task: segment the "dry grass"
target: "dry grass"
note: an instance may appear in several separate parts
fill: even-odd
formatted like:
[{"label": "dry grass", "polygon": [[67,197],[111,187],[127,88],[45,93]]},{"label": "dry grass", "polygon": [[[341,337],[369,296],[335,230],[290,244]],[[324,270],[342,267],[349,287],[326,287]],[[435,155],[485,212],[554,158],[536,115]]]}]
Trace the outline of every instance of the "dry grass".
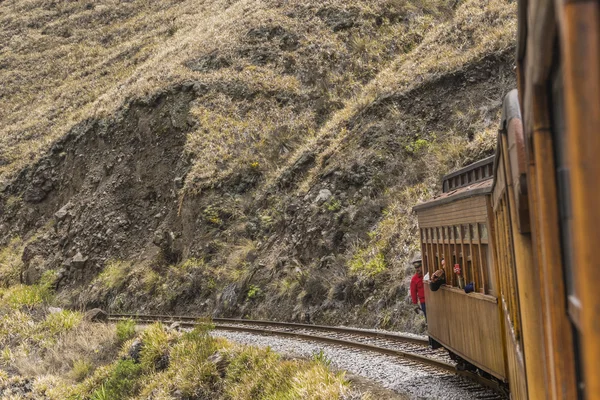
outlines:
[{"label": "dry grass", "polygon": [[51,399],[77,398],[84,399],[111,399],[122,398],[145,399],[173,399],[173,393],[177,391],[183,398],[203,398],[269,400],[301,399],[314,400],[340,399],[349,389],[342,373],[334,373],[321,361],[284,360],[272,351],[243,346],[235,345],[223,339],[214,338],[209,335],[210,326],[200,327],[191,332],[181,333],[166,330],[162,325],[158,324],[149,327],[140,334],[141,354],[139,363],[127,355],[131,342],[125,343],[118,358],[109,364],[98,368],[91,375],[85,364],[77,363],[79,371],[90,375],[78,384],[70,385],[68,380],[47,376],[38,378],[33,384],[37,391]]},{"label": "dry grass", "polygon": [[[501,53],[513,47],[516,33],[516,3],[505,0],[469,0],[462,2],[451,19],[427,30],[421,43],[406,54],[398,56],[373,79],[365,85],[360,93],[346,101],[344,107],[333,115],[312,141],[308,141],[290,160],[290,165],[308,149],[319,148],[318,143],[324,139],[331,140],[326,151],[321,151],[311,178],[305,180],[302,187],[304,191],[311,187],[314,177],[326,159],[338,154],[341,146],[351,132],[344,128],[348,122],[358,117],[378,100],[387,96],[403,93],[450,72],[455,71],[490,54]],[[403,117],[401,110],[396,110],[398,118]],[[346,154],[356,155],[346,150]]]},{"label": "dry grass", "polygon": [[[199,159],[193,174],[200,181],[208,176],[214,179],[237,167],[256,162],[263,168],[277,166],[281,157],[314,134],[319,122],[314,109],[299,113],[292,107],[273,103],[272,94],[281,93],[286,96],[307,96],[333,104],[353,96],[393,57],[414,47],[433,24],[448,13],[443,1],[431,0],[418,3],[393,0],[306,2],[294,1],[286,3],[254,0],[168,1],[133,0],[125,3],[113,0],[48,3],[44,0],[10,1],[0,3],[0,39],[4,44],[0,51],[0,122],[0,180],[6,180],[22,167],[33,162],[58,138],[62,136],[75,124],[87,118],[102,116],[112,112],[129,98],[148,95],[170,85],[189,80],[202,81],[210,87],[246,86],[250,92],[271,93],[255,102],[236,102],[214,92],[194,110],[198,121],[207,123],[189,138],[188,150]],[[313,16],[321,10],[350,10],[369,20],[339,33],[331,30],[326,16],[320,19]],[[215,70],[192,71],[189,64],[215,53],[227,62],[227,67]],[[268,39],[251,35],[253,29],[282,27],[293,37],[291,45],[282,38]],[[272,52],[275,59],[256,60],[256,52]],[[379,25],[372,22],[376,15],[382,16]],[[238,153],[244,144],[246,155]],[[225,121],[225,127],[214,126]]]}]

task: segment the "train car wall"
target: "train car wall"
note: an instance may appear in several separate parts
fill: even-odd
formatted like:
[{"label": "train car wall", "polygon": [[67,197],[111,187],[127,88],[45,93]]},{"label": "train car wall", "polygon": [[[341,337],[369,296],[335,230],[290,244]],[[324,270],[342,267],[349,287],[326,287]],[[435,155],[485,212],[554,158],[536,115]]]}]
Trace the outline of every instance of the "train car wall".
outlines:
[{"label": "train car wall", "polygon": [[542,288],[542,306],[544,315],[546,362],[546,379],[548,386],[548,398],[559,399],[577,399],[577,385],[572,327],[565,311],[566,300],[564,278],[564,267],[562,261],[557,190],[556,185],[556,168],[554,158],[554,143],[552,137],[552,129],[550,95],[549,91],[552,65],[559,55],[555,53],[556,34],[557,30],[554,11],[554,2],[549,0],[537,0],[528,3],[527,16],[519,16],[520,24],[526,24],[527,40],[520,71],[521,96],[525,99],[522,109],[524,122],[526,142],[530,147],[528,151],[529,161],[536,173],[529,175],[527,185],[535,197],[532,218],[532,236],[535,249],[539,251],[534,257],[535,267],[539,272],[539,278]]},{"label": "train car wall", "polygon": [[576,285],[576,295],[569,298],[569,313],[579,329],[585,393],[587,399],[600,399],[600,297],[598,293],[597,274],[598,245],[600,241],[600,131],[600,1],[591,1],[565,2],[559,9],[559,20],[564,22],[560,32],[563,51],[563,65],[565,88],[565,102],[568,136],[567,149],[570,171],[573,231],[570,244],[573,251],[573,262]]}]

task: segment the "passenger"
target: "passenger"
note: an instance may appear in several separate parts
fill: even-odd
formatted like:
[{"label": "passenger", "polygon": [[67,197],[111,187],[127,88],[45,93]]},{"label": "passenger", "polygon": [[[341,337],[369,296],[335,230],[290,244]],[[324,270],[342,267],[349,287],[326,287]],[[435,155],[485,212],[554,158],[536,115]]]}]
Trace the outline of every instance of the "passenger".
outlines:
[{"label": "passenger", "polygon": [[[412,263],[415,269],[415,275],[412,276],[410,288],[413,305],[414,304],[420,303],[420,309],[423,313],[426,319],[426,310],[424,290],[423,280],[422,265],[422,260],[418,258],[414,260],[413,259]],[[417,306],[416,311],[418,312],[419,308]]]},{"label": "passenger", "polygon": [[467,284],[464,289],[465,293],[470,293],[474,291],[474,282],[470,282],[472,283]]},{"label": "passenger", "polygon": [[445,272],[443,269],[440,269],[435,272],[432,276],[430,287],[431,291],[435,292],[436,291],[444,284],[446,283]]},{"label": "passenger", "polygon": [[454,272],[457,276],[457,280],[458,286],[460,289],[464,289],[464,281],[463,277],[461,273],[461,268],[459,264],[455,264],[453,270]]}]

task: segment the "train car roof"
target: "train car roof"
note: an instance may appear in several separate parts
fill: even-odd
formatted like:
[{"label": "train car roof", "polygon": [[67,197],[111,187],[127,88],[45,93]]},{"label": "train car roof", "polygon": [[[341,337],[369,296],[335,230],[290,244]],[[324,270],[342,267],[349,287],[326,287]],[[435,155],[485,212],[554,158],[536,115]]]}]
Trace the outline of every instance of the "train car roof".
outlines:
[{"label": "train car roof", "polygon": [[426,202],[419,204],[413,208],[413,211],[418,211],[438,206],[462,199],[491,193],[493,183],[494,167],[496,155],[478,161],[444,176],[442,180],[442,194],[441,194]]},{"label": "train car roof", "polygon": [[413,211],[420,211],[446,204],[459,200],[476,196],[487,195],[491,193],[492,189],[493,180],[490,176],[488,179],[474,183],[468,186],[461,187],[451,191],[443,193],[426,202],[417,205],[413,207]]}]

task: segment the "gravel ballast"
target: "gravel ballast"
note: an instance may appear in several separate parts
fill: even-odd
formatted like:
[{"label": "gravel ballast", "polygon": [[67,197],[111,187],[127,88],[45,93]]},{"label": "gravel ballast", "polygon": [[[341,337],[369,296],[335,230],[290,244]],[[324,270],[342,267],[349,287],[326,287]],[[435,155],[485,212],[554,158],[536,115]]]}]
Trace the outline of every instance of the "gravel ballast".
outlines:
[{"label": "gravel ballast", "polygon": [[454,400],[475,399],[479,397],[470,392],[466,387],[471,385],[458,384],[462,379],[449,374],[427,371],[416,365],[401,365],[405,362],[393,357],[375,353],[346,348],[339,346],[318,343],[314,342],[239,332],[216,331],[212,334],[238,343],[260,347],[270,347],[273,351],[290,356],[309,358],[318,353],[322,350],[328,359],[330,359],[333,367],[373,380],[398,393],[406,394],[410,399],[445,399]]}]

